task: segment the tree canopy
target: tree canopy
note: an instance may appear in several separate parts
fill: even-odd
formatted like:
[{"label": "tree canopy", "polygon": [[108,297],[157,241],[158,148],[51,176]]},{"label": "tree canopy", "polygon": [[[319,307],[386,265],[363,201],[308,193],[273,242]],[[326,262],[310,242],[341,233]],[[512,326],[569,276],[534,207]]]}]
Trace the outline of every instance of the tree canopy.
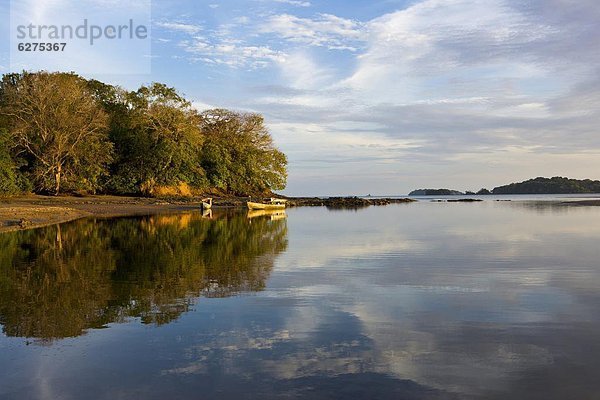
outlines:
[{"label": "tree canopy", "polygon": [[559,177],[547,178],[540,177],[522,182],[497,187],[492,190],[492,194],[562,194],[585,193],[600,193],[600,181],[588,180],[590,179],[583,180],[571,179],[563,177]]},{"label": "tree canopy", "polygon": [[243,114],[221,109],[204,111],[201,117],[202,123],[202,130],[206,137],[203,149],[202,165],[206,172],[210,183],[215,186],[236,193],[246,193],[255,190],[264,191],[269,189],[278,190],[285,188],[287,173],[286,169],[287,159],[285,155],[274,147],[273,140],[264,124],[263,116],[256,114]]},{"label": "tree canopy", "polygon": [[112,161],[112,145],[108,140],[108,116],[92,96],[85,80],[75,74],[52,74],[43,72],[35,73],[12,74],[4,77],[0,85],[0,103],[10,137],[10,143],[18,155],[22,155],[28,161],[26,165],[32,183],[37,191],[59,194],[64,181],[70,189],[83,189],[96,190],[99,186],[99,179],[106,170],[106,166]]},{"label": "tree canopy", "polygon": [[156,83],[149,86],[142,86],[139,90],[119,96],[121,104],[111,104],[113,118],[112,122],[111,137],[118,151],[119,159],[114,167],[108,187],[118,192],[134,193],[139,191],[151,193],[155,186],[163,186],[174,185],[182,182],[197,187],[205,186],[204,172],[200,164],[203,135],[200,129],[199,116],[197,111],[191,107],[191,103],[179,95],[175,89]]},{"label": "tree canopy", "polygon": [[177,188],[179,194],[217,189],[234,194],[262,193],[285,188],[287,177],[287,157],[277,149],[261,115],[220,109],[199,112],[178,90],[161,83],[153,83],[131,91],[95,80],[87,80],[73,73],[24,72],[4,75],[0,84],[0,194],[9,194],[33,188],[34,192],[58,194],[67,191],[105,192],[120,194],[158,194],[165,188]]}]

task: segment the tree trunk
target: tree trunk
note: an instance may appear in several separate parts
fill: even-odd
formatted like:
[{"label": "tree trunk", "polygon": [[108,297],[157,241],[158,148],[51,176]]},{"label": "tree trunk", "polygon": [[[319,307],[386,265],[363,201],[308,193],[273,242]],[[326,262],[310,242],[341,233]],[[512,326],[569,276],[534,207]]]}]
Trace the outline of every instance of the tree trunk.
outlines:
[{"label": "tree trunk", "polygon": [[56,182],[55,191],[55,195],[57,195],[60,193],[61,177],[62,169],[62,165],[59,164],[57,167],[57,171],[55,175],[55,184]]}]

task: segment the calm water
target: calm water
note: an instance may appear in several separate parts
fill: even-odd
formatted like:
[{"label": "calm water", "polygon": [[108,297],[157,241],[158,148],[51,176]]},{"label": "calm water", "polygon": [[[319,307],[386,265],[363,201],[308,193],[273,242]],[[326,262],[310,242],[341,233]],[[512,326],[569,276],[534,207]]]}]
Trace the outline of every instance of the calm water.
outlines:
[{"label": "calm water", "polygon": [[423,202],[350,211],[304,208],[288,210],[287,217],[258,216],[249,220],[246,213],[214,213],[212,220],[193,214],[98,220],[89,219],[41,229],[0,235],[0,399],[267,399],[271,398],[478,399],[600,399],[600,207],[566,207],[548,203],[487,201],[473,204]]}]

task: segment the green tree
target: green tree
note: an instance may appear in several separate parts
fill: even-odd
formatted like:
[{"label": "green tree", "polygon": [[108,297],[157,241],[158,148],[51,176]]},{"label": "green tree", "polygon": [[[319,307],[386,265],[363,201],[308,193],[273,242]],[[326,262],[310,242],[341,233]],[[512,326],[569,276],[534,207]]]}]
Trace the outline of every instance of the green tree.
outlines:
[{"label": "green tree", "polygon": [[110,94],[105,92],[104,96],[111,110],[111,136],[117,148],[118,162],[114,169],[113,187],[122,192],[138,192],[144,189],[150,191],[155,186],[168,185],[176,185],[183,182],[202,187],[204,180],[204,172],[200,165],[199,155],[203,140],[199,124],[199,115],[188,101],[178,94],[176,90],[160,83],[154,83],[148,87],[144,86],[135,92]]},{"label": "green tree", "polygon": [[59,193],[65,190],[109,191],[124,194],[144,193],[152,194],[163,189],[184,188],[186,184],[192,188],[205,189],[211,186],[236,194],[263,193],[284,188],[287,180],[287,158],[275,146],[261,115],[219,109],[198,113],[189,102],[173,88],[157,83],[131,91],[95,80],[86,80],[72,73],[24,73],[4,75],[0,84],[0,128],[5,126],[8,132],[6,140],[0,141],[0,192],[11,193],[31,182],[37,192]]},{"label": "green tree", "polygon": [[29,160],[28,171],[37,191],[59,194],[64,187],[70,190],[81,189],[94,191],[99,188],[99,179],[107,170],[107,166],[112,158],[112,146],[108,139],[108,117],[93,96],[85,80],[75,74],[38,72],[39,73],[6,74],[0,83],[0,111],[6,119],[9,132],[18,152],[22,152]]},{"label": "green tree", "polygon": [[202,165],[211,184],[225,190],[240,194],[244,194],[284,189],[287,181],[287,157],[275,147],[271,136],[264,123],[264,119],[261,115],[250,113],[238,113],[221,109],[205,111],[202,115],[202,130],[206,138],[203,148],[202,159]]},{"label": "green tree", "polygon": [[20,190],[18,182],[17,168],[9,150],[11,149],[9,138],[5,130],[0,130],[0,195],[8,195],[18,193]]}]

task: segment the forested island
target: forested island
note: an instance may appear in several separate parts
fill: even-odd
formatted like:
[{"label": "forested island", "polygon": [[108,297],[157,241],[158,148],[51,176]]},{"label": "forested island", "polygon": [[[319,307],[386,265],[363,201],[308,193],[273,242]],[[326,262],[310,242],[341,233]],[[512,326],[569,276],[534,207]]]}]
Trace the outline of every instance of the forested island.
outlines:
[{"label": "forested island", "polygon": [[446,189],[418,189],[409,193],[409,196],[437,196],[456,195],[460,195],[465,194],[461,192],[456,190]]},{"label": "forested island", "polygon": [[4,75],[0,83],[0,194],[5,195],[24,193],[53,194],[71,193],[166,196],[190,196],[198,193],[213,192],[235,195],[264,194],[285,188],[287,177],[287,157],[275,147],[261,115],[220,109],[199,111],[175,89],[160,83],[153,83],[132,91],[70,73],[24,72]]},{"label": "forested island", "polygon": [[571,179],[563,177],[556,177],[550,178],[539,177],[525,181],[496,187],[490,191],[484,188],[476,192],[468,191],[464,192],[448,189],[420,189],[410,192],[408,196],[424,196],[473,195],[487,195],[494,194],[501,195],[524,194],[587,194],[600,193],[600,181],[587,179],[583,180]]},{"label": "forested island", "polygon": [[600,181],[587,179],[583,180],[572,179],[561,177],[545,178],[539,177],[518,183],[514,183],[494,188],[492,191],[493,194],[573,194],[600,193]]},{"label": "forested island", "polygon": [[449,196],[472,195],[488,195],[492,193],[488,190],[483,188],[477,192],[468,191],[462,192],[457,190],[447,189],[420,189],[414,190],[409,193],[409,196]]}]

